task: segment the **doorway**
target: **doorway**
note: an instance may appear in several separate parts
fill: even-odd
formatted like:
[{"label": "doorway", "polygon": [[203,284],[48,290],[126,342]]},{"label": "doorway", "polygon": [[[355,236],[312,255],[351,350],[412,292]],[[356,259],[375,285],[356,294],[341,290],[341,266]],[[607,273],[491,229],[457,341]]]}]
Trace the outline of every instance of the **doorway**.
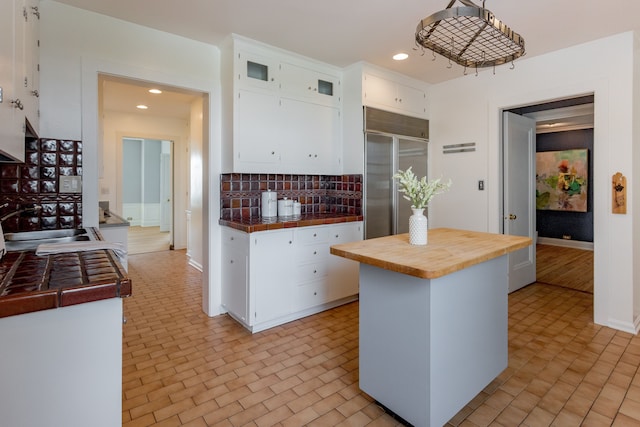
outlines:
[{"label": "doorway", "polygon": [[[544,178],[536,174],[536,203],[532,213],[535,217],[536,281],[569,288],[593,294],[593,262],[594,258],[593,225],[593,163],[594,95],[588,95],[504,110],[534,120],[536,131],[536,157],[540,153],[551,154],[568,152],[572,150],[588,150],[588,164],[585,195],[587,202],[585,211],[551,207],[544,205],[540,183]],[[503,185],[503,195],[507,191]]]},{"label": "doorway", "polygon": [[156,252],[173,249],[173,141],[167,140],[150,139],[138,137],[124,137],[120,142],[119,168],[120,183],[126,183],[119,186],[116,209],[130,224],[128,239],[128,248],[129,254]]},{"label": "doorway", "polygon": [[[192,153],[203,144],[202,117],[205,106],[205,94],[157,83],[104,74],[98,74],[102,165],[99,183],[100,200],[108,201],[115,213],[130,221],[130,254],[137,253],[138,242],[144,247],[138,252],[145,252],[174,249],[187,249],[190,234],[202,235],[203,222],[193,216],[187,221],[187,211],[193,211],[194,182],[201,189],[204,175],[194,176]],[[198,247],[187,254],[202,266],[203,247]]]}]

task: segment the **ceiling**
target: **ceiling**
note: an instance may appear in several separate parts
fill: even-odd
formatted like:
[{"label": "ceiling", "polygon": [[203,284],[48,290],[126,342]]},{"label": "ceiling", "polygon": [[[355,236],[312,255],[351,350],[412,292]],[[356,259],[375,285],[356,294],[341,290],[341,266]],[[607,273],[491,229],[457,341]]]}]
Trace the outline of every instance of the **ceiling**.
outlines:
[{"label": "ceiling", "polygon": [[[420,20],[447,7],[448,0],[334,0],[312,1],[290,0],[134,0],[56,0],[59,2],[189,38],[216,45],[231,32],[341,67],[363,60],[430,83],[436,83],[462,76],[464,69],[456,64],[449,70],[447,59],[438,56],[434,62],[432,54],[413,50],[415,29]],[[633,29],[640,29],[640,0],[520,0],[486,0],[485,7],[513,30],[525,38],[527,58]],[[391,56],[400,51],[410,53],[409,59],[400,62],[391,60]],[[496,72],[509,72],[509,66],[498,66]],[[482,6],[481,0],[474,0],[475,4]],[[463,6],[459,1],[453,6]]]},{"label": "ceiling", "polygon": [[[450,69],[449,61],[442,57],[415,50],[414,33],[419,20],[445,8],[448,2],[444,0],[404,0],[400,3],[387,0],[324,0],[320,2],[305,2],[298,0],[183,0],[179,1],[160,0],[55,0],[62,3],[200,41],[216,45],[232,32],[340,67],[360,61],[365,61],[433,84],[462,76],[465,70],[455,63]],[[486,0],[485,7],[525,39],[527,58],[626,31],[640,28],[640,0],[615,0],[604,6],[603,1],[587,0],[535,0],[526,1],[500,0]],[[401,50],[410,54],[406,61],[395,61],[390,57]],[[504,65],[496,67],[496,74],[508,73],[510,66]],[[133,94],[120,83],[114,86],[123,94]],[[481,0],[475,0],[475,4],[482,5]],[[463,6],[459,1],[453,6]]]}]

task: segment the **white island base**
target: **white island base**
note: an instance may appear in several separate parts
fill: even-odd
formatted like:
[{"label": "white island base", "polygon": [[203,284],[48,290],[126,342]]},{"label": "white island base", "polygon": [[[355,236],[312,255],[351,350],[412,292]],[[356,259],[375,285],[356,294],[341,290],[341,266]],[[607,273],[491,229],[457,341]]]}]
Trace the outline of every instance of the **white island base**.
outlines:
[{"label": "white island base", "polygon": [[359,354],[360,388],[381,404],[414,426],[442,426],[449,420],[508,366],[508,346],[507,256],[504,255],[434,279],[424,279],[365,264],[360,264],[360,347]]}]

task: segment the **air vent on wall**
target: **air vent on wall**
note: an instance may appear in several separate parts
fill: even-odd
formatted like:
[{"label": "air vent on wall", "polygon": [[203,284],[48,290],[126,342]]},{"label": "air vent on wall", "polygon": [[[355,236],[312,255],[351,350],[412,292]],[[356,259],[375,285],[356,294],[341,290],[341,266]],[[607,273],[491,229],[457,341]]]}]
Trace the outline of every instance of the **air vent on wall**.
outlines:
[{"label": "air vent on wall", "polygon": [[443,154],[447,154],[467,152],[472,152],[476,151],[476,143],[472,142],[473,143],[466,143],[446,145],[443,146]]}]

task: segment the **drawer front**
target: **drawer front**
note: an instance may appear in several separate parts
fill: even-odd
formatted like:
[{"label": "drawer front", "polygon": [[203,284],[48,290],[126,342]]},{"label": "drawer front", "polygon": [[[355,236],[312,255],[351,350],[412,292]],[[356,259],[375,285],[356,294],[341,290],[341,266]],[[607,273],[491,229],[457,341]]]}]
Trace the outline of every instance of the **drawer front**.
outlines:
[{"label": "drawer front", "polygon": [[362,240],[362,229],[361,222],[356,223],[337,224],[332,226],[329,232],[329,239],[331,245],[336,244],[347,243]]},{"label": "drawer front", "polygon": [[312,281],[321,279],[327,275],[327,266],[325,262],[318,262],[314,263],[299,265],[296,270],[297,272],[297,283],[304,283]]},{"label": "drawer front", "polygon": [[301,246],[296,249],[296,260],[298,264],[311,263],[318,262],[326,258],[330,254],[328,245],[324,244],[317,244],[315,245],[309,245]]},{"label": "drawer front", "polygon": [[324,226],[319,227],[303,227],[296,229],[296,243],[304,245],[316,244],[321,243],[326,243],[328,240],[328,227]]},{"label": "drawer front", "polygon": [[234,248],[242,249],[246,251],[248,249],[248,245],[249,237],[247,233],[241,232],[236,230],[223,227],[221,236],[222,238],[222,243],[223,247]]},{"label": "drawer front", "polygon": [[297,291],[296,308],[301,310],[316,306],[327,302],[328,298],[326,288],[323,283],[319,282],[315,283],[312,282],[304,285],[298,286]]}]

